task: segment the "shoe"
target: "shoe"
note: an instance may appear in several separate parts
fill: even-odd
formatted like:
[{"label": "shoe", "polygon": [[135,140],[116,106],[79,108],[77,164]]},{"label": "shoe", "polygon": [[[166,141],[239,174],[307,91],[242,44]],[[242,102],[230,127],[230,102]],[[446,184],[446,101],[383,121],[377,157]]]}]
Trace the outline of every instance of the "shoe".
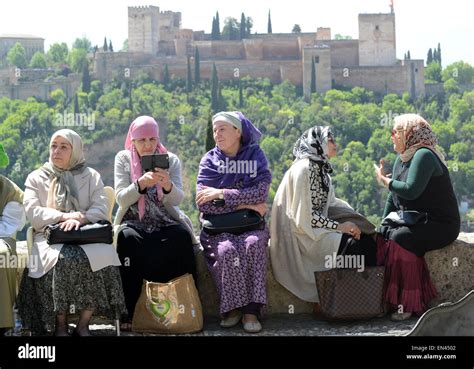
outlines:
[{"label": "shoe", "polygon": [[403,321],[411,318],[412,314],[411,312],[401,313],[395,312],[391,314],[391,320],[394,321]]},{"label": "shoe", "polygon": [[243,322],[242,320],[244,331],[248,333],[257,333],[261,331],[262,329],[262,327],[259,321],[253,322]]},{"label": "shoe", "polygon": [[75,328],[72,333],[73,338],[74,337],[78,337],[91,336],[93,335],[91,335],[89,329],[88,332],[90,334],[86,335],[83,335],[79,334],[79,332],[75,329],[77,328]]},{"label": "shoe", "polygon": [[242,315],[241,311],[238,311],[238,312],[231,315],[221,320],[220,325],[223,328],[228,328],[236,326],[240,321],[242,317]]}]

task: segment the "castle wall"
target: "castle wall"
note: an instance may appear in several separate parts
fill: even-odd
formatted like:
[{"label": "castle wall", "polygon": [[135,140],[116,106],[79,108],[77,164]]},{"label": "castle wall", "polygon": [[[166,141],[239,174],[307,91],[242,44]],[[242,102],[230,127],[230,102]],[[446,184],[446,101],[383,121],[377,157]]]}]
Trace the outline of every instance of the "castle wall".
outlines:
[{"label": "castle wall", "polygon": [[323,93],[332,88],[331,73],[331,55],[330,48],[326,45],[316,45],[311,47],[305,47],[303,50],[303,88],[304,96],[308,99],[311,95],[311,85],[312,63],[315,62],[316,92]]},{"label": "castle wall", "polygon": [[420,65],[424,62],[421,60],[410,64],[393,66],[379,67],[366,67],[334,68],[332,71],[332,78],[335,84],[347,86],[359,86],[382,94],[391,93],[403,94],[405,92],[418,96],[425,93],[424,78],[424,72]]},{"label": "castle wall", "polygon": [[359,14],[359,66],[390,66],[396,64],[396,44],[395,21],[395,13],[388,14]]},{"label": "castle wall", "polygon": [[160,37],[159,32],[159,26],[158,22],[159,16],[159,7],[151,6],[144,7],[128,7],[128,36],[129,52],[140,52],[149,53],[155,55],[158,50],[158,42]]},{"label": "castle wall", "polygon": [[323,42],[331,47],[331,64],[332,68],[352,66],[356,66],[359,65],[359,45],[358,40],[332,40]]},{"label": "castle wall", "polygon": [[296,36],[291,38],[283,39],[268,39],[263,42],[263,58],[266,60],[296,60],[300,58],[298,39]]}]

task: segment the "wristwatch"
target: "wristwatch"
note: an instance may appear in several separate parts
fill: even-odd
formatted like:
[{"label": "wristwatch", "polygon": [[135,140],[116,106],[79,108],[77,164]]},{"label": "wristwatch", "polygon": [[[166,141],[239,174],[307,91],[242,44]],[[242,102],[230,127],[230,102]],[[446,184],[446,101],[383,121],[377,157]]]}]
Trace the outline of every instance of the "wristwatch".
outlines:
[{"label": "wristwatch", "polygon": [[222,189],[220,193],[218,198],[222,200],[224,199],[224,190]]}]

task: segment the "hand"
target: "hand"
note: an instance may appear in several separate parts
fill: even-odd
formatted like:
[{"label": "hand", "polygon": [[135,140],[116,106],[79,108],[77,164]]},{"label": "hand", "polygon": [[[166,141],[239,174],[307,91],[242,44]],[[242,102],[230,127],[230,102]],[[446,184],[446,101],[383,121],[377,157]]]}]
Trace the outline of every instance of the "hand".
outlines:
[{"label": "hand", "polygon": [[376,164],[374,164],[374,166],[376,173],[376,178],[378,183],[383,186],[388,188],[390,181],[390,179],[388,175],[386,175],[384,165],[385,163],[383,159],[381,159],[378,168]]},{"label": "hand", "polygon": [[354,239],[359,240],[360,238],[361,232],[358,226],[355,224],[351,222],[343,222],[345,223],[341,223],[337,226],[337,230],[338,230],[344,233],[350,234]]},{"label": "hand", "polygon": [[200,206],[215,199],[218,199],[221,194],[223,194],[223,189],[218,189],[211,187],[206,186],[202,186],[200,191],[197,192],[196,197],[196,203],[199,207]]},{"label": "hand", "polygon": [[155,168],[155,171],[151,172],[147,172],[141,176],[138,180],[139,185],[141,190],[154,186],[158,184],[168,192],[172,189],[172,184],[169,173],[165,170],[160,168]]},{"label": "hand", "polygon": [[85,216],[82,212],[72,212],[70,213],[63,213],[62,218],[61,216],[60,222],[61,222],[72,219],[77,220],[81,222],[81,224],[85,224],[87,222],[87,218]]},{"label": "hand", "polygon": [[60,223],[60,229],[65,231],[66,232],[67,232],[74,229],[77,230],[80,228],[81,224],[82,223],[78,220],[74,219],[69,219],[65,221]]},{"label": "hand", "polygon": [[267,210],[267,206],[266,203],[262,203],[258,204],[246,204],[238,205],[236,208],[236,210],[245,209],[249,209],[253,210],[257,212],[263,217],[265,214]]}]

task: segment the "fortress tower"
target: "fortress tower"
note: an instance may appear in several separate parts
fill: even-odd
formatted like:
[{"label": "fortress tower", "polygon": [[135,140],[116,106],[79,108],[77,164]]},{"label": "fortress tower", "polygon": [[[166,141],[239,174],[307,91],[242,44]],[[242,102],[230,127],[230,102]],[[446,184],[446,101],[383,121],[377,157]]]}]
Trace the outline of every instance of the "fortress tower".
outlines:
[{"label": "fortress tower", "polygon": [[359,14],[358,20],[359,24],[359,66],[392,66],[396,64],[396,45],[395,22],[395,13],[388,13],[386,14]]}]

